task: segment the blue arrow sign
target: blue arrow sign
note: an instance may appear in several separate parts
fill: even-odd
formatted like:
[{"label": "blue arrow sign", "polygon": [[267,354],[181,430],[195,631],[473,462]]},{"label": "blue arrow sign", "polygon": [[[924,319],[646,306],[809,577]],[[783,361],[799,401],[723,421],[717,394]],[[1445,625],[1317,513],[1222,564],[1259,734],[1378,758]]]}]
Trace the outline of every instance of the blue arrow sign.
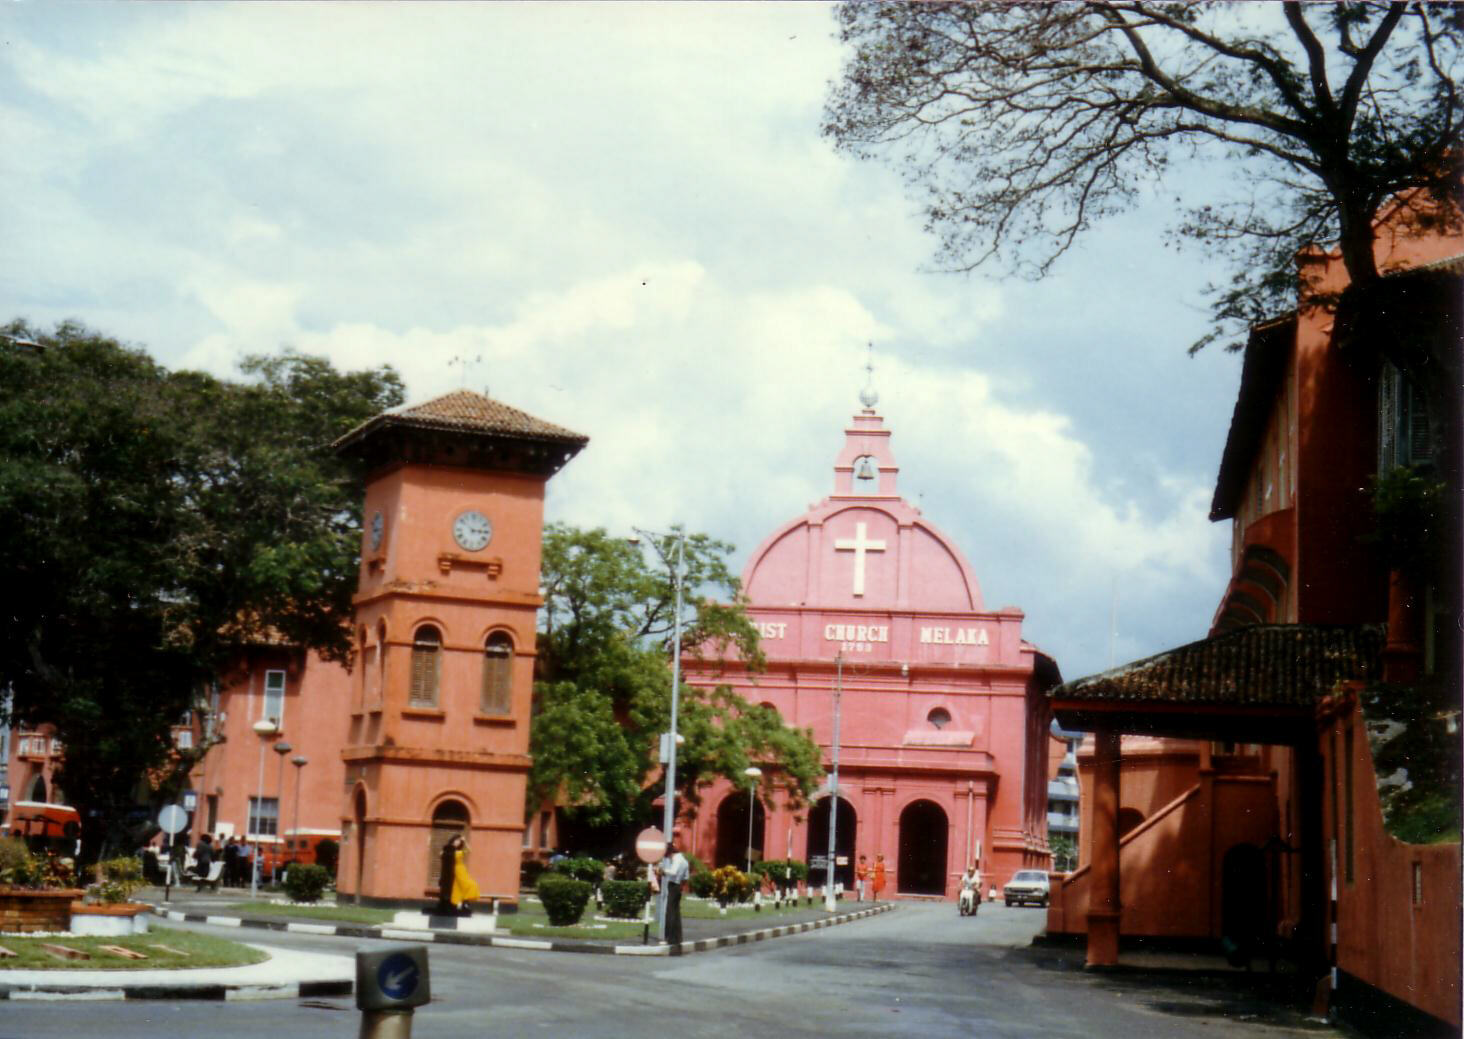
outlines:
[{"label": "blue arrow sign", "polygon": [[410,998],[417,988],[420,980],[419,967],[413,958],[403,953],[397,953],[383,960],[377,971],[377,981],[380,991],[389,998],[400,1001]]}]

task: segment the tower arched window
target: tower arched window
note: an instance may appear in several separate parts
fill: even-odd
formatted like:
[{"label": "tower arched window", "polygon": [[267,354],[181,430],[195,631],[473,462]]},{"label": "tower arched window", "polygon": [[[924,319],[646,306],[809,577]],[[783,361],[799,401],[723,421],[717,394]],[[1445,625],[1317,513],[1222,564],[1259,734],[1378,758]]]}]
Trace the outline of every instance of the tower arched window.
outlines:
[{"label": "tower arched window", "polygon": [[931,726],[938,730],[943,729],[951,723],[952,718],[948,710],[942,707],[935,707],[927,714],[927,720]]},{"label": "tower arched window", "polygon": [[495,632],[486,638],[484,650],[480,711],[485,714],[508,714],[511,709],[513,642],[504,632]]},{"label": "tower arched window", "polygon": [[442,638],[438,628],[425,624],[415,632],[413,643],[409,699],[409,705],[416,707],[438,707],[442,649]]}]

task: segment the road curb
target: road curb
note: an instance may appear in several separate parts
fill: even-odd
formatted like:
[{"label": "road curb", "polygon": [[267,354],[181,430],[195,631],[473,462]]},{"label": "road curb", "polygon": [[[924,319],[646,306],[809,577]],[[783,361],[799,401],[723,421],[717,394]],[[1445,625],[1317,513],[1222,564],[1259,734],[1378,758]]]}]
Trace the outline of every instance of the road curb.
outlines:
[{"label": "road curb", "polygon": [[328,936],[396,940],[440,944],[471,945],[550,952],[649,957],[683,955],[788,936],[852,922],[894,910],[896,903],[888,902],[829,918],[790,924],[670,945],[597,945],[588,942],[469,934],[451,931],[418,931],[386,926],[309,924],[245,917],[185,912],[155,907],[155,915],[174,922],[204,923],[209,925]]}]

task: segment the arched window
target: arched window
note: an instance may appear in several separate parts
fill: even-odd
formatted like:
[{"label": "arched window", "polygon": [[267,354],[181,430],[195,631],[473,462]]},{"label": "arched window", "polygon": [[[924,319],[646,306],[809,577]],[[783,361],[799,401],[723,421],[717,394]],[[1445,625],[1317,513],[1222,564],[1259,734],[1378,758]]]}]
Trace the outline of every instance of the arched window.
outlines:
[{"label": "arched window", "polygon": [[935,707],[927,714],[927,720],[931,726],[938,730],[942,729],[951,723],[952,718],[949,712],[943,707]]},{"label": "arched window", "polygon": [[376,653],[376,672],[373,678],[368,698],[368,706],[380,708],[386,685],[387,665],[387,628],[384,620],[377,623]]},{"label": "arched window", "polygon": [[511,686],[513,654],[512,640],[502,631],[489,635],[485,643],[480,708],[482,714],[508,714],[511,709]]},{"label": "arched window", "polygon": [[419,707],[438,707],[442,647],[441,634],[435,626],[425,625],[416,631],[413,643],[409,698],[409,705]]},{"label": "arched window", "polygon": [[374,663],[375,647],[368,644],[368,636],[367,629],[363,626],[358,629],[357,645],[358,657],[360,664],[360,672],[357,691],[357,710],[361,709],[366,702],[367,692],[374,670]]}]

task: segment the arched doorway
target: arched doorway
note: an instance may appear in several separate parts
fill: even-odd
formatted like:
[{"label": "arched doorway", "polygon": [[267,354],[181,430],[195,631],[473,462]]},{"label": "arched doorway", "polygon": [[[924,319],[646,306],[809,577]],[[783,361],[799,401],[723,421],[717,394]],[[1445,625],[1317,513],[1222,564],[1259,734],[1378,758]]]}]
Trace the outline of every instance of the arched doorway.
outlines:
[{"label": "arched doorway", "polygon": [[37,774],[31,787],[29,796],[29,800],[40,803],[47,803],[47,786],[43,775]]},{"label": "arched doorway", "polygon": [[466,839],[469,835],[469,812],[461,802],[454,800],[445,800],[434,809],[430,834],[427,863],[427,880],[426,887],[435,889],[438,884],[442,849],[451,837],[461,835]]},{"label": "arched doorway", "polygon": [[353,833],[355,841],[355,872],[354,893],[357,904],[361,904],[367,855],[366,804],[365,790],[358,788],[354,797],[353,816]]},{"label": "arched doorway", "polygon": [[750,798],[746,792],[733,790],[723,799],[717,810],[715,865],[720,866],[731,864],[743,869],[747,868],[749,831],[749,800],[753,800],[751,842],[753,863],[764,859],[764,836],[766,825],[766,812],[761,802]]},{"label": "arched doorway", "polygon": [[940,806],[928,800],[917,800],[902,810],[899,822],[899,852],[897,882],[899,892],[910,894],[944,895],[946,890],[948,823],[946,814]]},{"label": "arched doorway", "polygon": [[1233,845],[1222,858],[1221,930],[1231,962],[1237,966],[1248,963],[1266,932],[1266,918],[1268,904],[1264,853],[1254,844]]},{"label": "arched doorway", "polygon": [[[815,862],[822,863],[826,861],[829,844],[829,831],[830,799],[826,795],[816,803],[810,812],[808,828],[807,861],[810,867],[809,886],[820,886],[825,882],[826,874],[822,866],[815,870]],[[836,857],[845,861],[843,865],[836,865],[835,875],[836,883],[842,883],[846,890],[852,889],[854,881],[855,853],[857,830],[856,814],[851,804],[843,798],[838,798],[838,811],[835,837],[837,842]]]},{"label": "arched doorway", "polygon": [[1124,807],[1119,810],[1117,817],[1120,839],[1145,821],[1143,813],[1131,807]]}]

